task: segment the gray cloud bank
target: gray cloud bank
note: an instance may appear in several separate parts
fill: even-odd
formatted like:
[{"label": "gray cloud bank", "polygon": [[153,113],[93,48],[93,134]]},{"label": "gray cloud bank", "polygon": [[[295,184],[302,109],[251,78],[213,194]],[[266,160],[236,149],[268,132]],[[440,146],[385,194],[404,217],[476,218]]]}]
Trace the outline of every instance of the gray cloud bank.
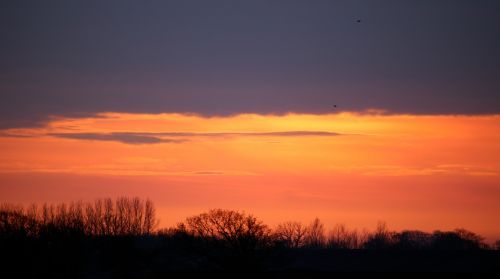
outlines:
[{"label": "gray cloud bank", "polygon": [[500,1],[302,1],[290,0],[276,1],[260,0],[244,1],[224,0],[202,1],[156,1],[145,4],[140,1],[92,1],[0,1],[0,129],[42,125],[53,115],[72,117],[93,115],[100,112],[157,113],[165,112],[196,113],[209,116],[247,113],[280,114],[290,112],[323,114],[341,110],[360,111],[372,108],[384,109],[392,113],[435,114],[481,114],[500,113],[500,37],[497,30],[500,25]]}]

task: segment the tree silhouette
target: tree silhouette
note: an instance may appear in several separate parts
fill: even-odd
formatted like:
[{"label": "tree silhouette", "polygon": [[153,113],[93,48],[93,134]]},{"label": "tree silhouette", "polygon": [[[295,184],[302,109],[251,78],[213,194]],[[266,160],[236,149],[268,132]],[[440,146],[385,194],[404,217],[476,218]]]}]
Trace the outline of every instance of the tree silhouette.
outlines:
[{"label": "tree silhouette", "polygon": [[435,231],[432,236],[432,248],[438,250],[475,250],[484,249],[488,247],[483,241],[483,237],[471,232],[464,229],[456,229],[455,231],[449,232]]},{"label": "tree silhouette", "polygon": [[212,209],[207,212],[187,218],[185,224],[178,225],[178,231],[194,237],[202,242],[200,257],[208,259],[210,265],[219,269],[227,270],[238,269],[255,270],[264,268],[263,264],[269,255],[268,250],[271,246],[271,231],[264,223],[251,215],[236,211],[220,209]]},{"label": "tree silhouette", "polygon": [[366,249],[376,249],[383,250],[391,248],[393,244],[393,233],[388,230],[387,227],[386,223],[382,221],[378,221],[377,227],[374,233],[370,235],[368,235],[368,237],[363,246]]},{"label": "tree silhouette", "polygon": [[205,213],[190,217],[186,219],[186,231],[196,236],[208,239],[222,240],[227,244],[234,248],[243,249],[255,249],[266,243],[269,239],[270,231],[266,225],[256,218],[250,215],[236,211],[220,209],[212,209]]},{"label": "tree silhouette", "polygon": [[276,239],[284,244],[287,248],[298,248],[304,246],[306,241],[306,238],[308,231],[307,227],[303,225],[299,222],[294,222],[291,221],[279,224],[276,229],[274,234]]},{"label": "tree silhouette", "polygon": [[430,249],[432,244],[432,235],[424,232],[415,230],[411,231],[407,230],[399,233],[394,234],[394,242],[395,240],[394,248],[405,250],[419,250]]},{"label": "tree silhouette", "polygon": [[[390,231],[384,222],[379,222],[376,229],[372,232],[349,230],[342,224],[335,225],[326,238],[324,224],[316,217],[308,226],[292,221],[281,223],[272,231],[261,221],[252,215],[232,210],[215,209],[187,218],[185,222],[174,227],[157,230],[158,221],[155,216],[155,207],[151,201],[137,198],[120,197],[115,199],[98,199],[91,202],[78,202],[21,206],[10,204],[0,204],[0,241],[2,270],[8,267],[21,273],[19,277],[81,277],[87,265],[116,277],[127,277],[130,272],[144,269],[162,272],[169,270],[192,270],[199,271],[222,270],[239,270],[254,271],[305,268],[322,270],[347,266],[356,267],[369,267],[384,270],[393,268],[397,270],[403,266],[410,266],[416,270],[424,268],[448,269],[455,267],[476,270],[483,268],[492,268],[500,256],[497,251],[483,251],[489,248],[482,237],[465,229],[429,233],[415,230]],[[490,248],[499,250],[500,240]],[[36,276],[24,276],[33,271]],[[31,268],[14,267],[26,266]]]},{"label": "tree silhouette", "polygon": [[330,232],[327,241],[327,247],[334,249],[355,249],[359,248],[360,238],[357,232],[357,230],[349,231],[344,224],[337,224]]},{"label": "tree silhouette", "polygon": [[124,235],[147,235],[152,234],[158,225],[158,221],[155,216],[155,207],[150,200],[143,201],[138,198],[130,198],[122,197],[115,200],[109,199],[99,199],[91,203],[73,202],[68,204],[62,203],[55,205],[44,204],[40,207],[34,203],[27,207],[5,204],[0,205],[0,231],[2,235],[14,234],[29,237],[82,236],[86,235],[99,236]]},{"label": "tree silhouette", "polygon": [[307,233],[305,239],[305,246],[309,248],[320,248],[324,247],[325,241],[325,231],[323,223],[317,218],[315,218],[311,224],[307,227]]}]

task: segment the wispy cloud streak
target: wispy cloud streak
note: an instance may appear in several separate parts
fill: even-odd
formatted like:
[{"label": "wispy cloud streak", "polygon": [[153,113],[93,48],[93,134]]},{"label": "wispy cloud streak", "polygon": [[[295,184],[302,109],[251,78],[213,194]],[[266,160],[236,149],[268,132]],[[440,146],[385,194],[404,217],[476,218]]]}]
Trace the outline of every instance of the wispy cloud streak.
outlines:
[{"label": "wispy cloud streak", "polygon": [[206,133],[184,132],[124,132],[102,133],[49,133],[48,136],[71,139],[83,140],[114,141],[129,144],[146,144],[169,143],[177,143],[186,141],[185,138],[194,137],[235,137],[239,136],[260,137],[288,137],[311,136],[316,136],[329,137],[343,135],[338,133],[323,131],[277,131],[273,132],[220,132]]},{"label": "wispy cloud streak", "polygon": [[50,136],[62,138],[82,140],[112,141],[120,142],[127,144],[146,144],[169,143],[176,143],[184,141],[180,139],[173,139],[163,138],[155,136],[151,136],[142,134],[130,133],[51,133]]}]

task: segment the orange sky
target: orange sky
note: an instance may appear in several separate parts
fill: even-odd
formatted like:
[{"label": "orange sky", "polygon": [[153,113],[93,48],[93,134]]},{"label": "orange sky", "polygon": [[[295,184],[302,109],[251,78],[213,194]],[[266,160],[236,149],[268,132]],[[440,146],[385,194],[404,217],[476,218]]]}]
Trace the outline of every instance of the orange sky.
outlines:
[{"label": "orange sky", "polygon": [[68,119],[54,118],[42,128],[0,130],[0,195],[5,202],[53,202],[123,195],[136,195],[150,198],[156,203],[163,226],[172,225],[190,215],[215,207],[238,209],[253,213],[272,226],[280,221],[295,220],[307,222],[318,215],[329,227],[336,223],[344,223],[350,227],[373,229],[378,220],[385,220],[392,229],[451,229],[462,226],[491,238],[500,238],[500,223],[496,220],[500,210],[500,115],[470,116],[436,116],[388,115],[372,112],[363,114],[343,113],[324,115],[291,114],[279,116],[247,114],[224,117],[207,117],[179,114],[133,114],[103,113],[97,117]]}]

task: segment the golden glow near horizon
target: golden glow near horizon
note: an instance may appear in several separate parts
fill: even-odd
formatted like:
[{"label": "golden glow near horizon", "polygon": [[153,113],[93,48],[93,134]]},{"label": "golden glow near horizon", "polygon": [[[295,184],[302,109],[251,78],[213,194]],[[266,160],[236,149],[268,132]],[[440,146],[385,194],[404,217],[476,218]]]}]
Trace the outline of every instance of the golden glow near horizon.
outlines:
[{"label": "golden glow near horizon", "polygon": [[[500,213],[500,115],[470,116],[431,116],[342,113],[325,115],[298,114],[276,115],[245,114],[223,117],[206,117],[182,114],[140,114],[102,113],[96,117],[82,118],[54,118],[45,127],[4,130],[0,132],[0,194],[4,199],[21,202],[48,199],[56,184],[70,183],[72,175],[84,176],[88,187],[79,190],[91,192],[83,198],[110,194],[103,188],[112,187],[117,195],[132,193],[152,197],[167,221],[166,225],[179,220],[189,214],[212,207],[237,207],[256,214],[271,222],[284,221],[291,216],[304,220],[313,216],[321,216],[327,223],[339,221],[358,226],[369,220],[385,219],[396,227],[430,229],[444,227],[464,226],[487,234],[500,233],[500,224],[492,224],[491,217]],[[71,199],[75,187],[58,188],[57,199]],[[171,216],[185,214],[176,219]],[[100,185],[106,179],[106,186]]]}]

